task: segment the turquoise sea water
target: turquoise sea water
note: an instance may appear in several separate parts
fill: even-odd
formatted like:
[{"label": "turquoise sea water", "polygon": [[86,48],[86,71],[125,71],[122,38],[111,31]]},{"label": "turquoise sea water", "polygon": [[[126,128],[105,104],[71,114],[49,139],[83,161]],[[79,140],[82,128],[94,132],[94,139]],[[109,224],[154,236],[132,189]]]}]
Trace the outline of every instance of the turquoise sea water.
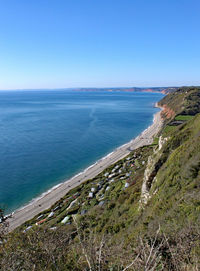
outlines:
[{"label": "turquoise sea water", "polygon": [[32,199],[66,179],[71,177],[81,171],[119,146],[129,141],[135,137],[152,123],[153,115],[159,110],[153,107],[155,102],[161,99],[164,95],[155,93],[103,92],[80,92],[59,90],[43,91],[32,91],[0,91],[0,206],[4,208],[7,213],[27,203]]}]

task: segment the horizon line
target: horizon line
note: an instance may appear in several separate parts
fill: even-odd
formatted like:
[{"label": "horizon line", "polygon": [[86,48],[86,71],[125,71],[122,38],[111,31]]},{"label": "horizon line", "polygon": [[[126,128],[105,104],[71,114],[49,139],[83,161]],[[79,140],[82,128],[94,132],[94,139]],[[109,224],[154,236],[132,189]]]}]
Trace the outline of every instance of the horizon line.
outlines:
[{"label": "horizon line", "polygon": [[200,87],[197,85],[179,85],[174,86],[150,86],[146,87],[138,86],[131,86],[133,87],[128,86],[110,87],[64,87],[58,88],[60,87],[52,88],[22,88],[4,89],[0,89],[0,91],[9,91],[26,90],[60,90],[74,90],[79,89],[77,90],[86,89],[105,89],[128,89],[137,88],[141,89],[164,88],[175,88],[192,87]]}]

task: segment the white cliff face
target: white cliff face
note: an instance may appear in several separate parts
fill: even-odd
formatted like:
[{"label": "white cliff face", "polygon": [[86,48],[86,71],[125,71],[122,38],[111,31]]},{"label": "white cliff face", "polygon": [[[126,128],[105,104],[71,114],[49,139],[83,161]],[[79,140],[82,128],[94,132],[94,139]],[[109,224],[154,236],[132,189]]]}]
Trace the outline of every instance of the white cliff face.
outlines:
[{"label": "white cliff face", "polygon": [[[156,174],[158,170],[158,168],[159,160],[162,154],[161,150],[163,146],[168,139],[169,138],[163,138],[161,135],[159,138],[158,146],[157,150],[156,148],[153,155],[149,156],[146,169],[144,173],[143,184],[142,183],[141,196],[139,209],[144,208],[144,207],[147,203],[151,197],[151,195],[150,191],[153,183],[156,182]],[[155,191],[152,193],[155,194]]]},{"label": "white cliff face", "polygon": [[150,156],[149,156],[146,169],[144,173],[144,175],[142,187],[141,192],[140,207],[142,207],[147,204],[147,203],[150,198],[150,190],[151,184],[149,182],[150,178],[155,166],[154,157],[154,155]]},{"label": "white cliff face", "polygon": [[166,136],[165,138],[161,136],[159,137],[158,146],[159,144],[158,150],[162,150],[161,149],[165,143],[168,139]]}]

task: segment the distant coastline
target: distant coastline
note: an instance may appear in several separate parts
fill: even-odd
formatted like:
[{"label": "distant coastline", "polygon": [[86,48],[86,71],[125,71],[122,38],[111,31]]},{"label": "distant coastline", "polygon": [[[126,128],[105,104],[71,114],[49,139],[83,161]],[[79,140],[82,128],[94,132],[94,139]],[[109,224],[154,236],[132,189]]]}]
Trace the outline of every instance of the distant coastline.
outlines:
[{"label": "distant coastline", "polygon": [[114,92],[118,91],[131,92],[143,92],[158,93],[167,94],[176,90],[177,89],[179,88],[175,87],[143,87],[145,88],[139,87],[121,87],[117,88],[75,88],[71,90],[76,91],[89,91],[87,92],[102,91]]},{"label": "distant coastline", "polygon": [[[173,87],[108,87],[84,87],[78,88],[80,87],[66,88],[57,88],[56,90],[71,91],[95,92],[98,91],[117,92],[121,91],[128,92],[146,92],[157,93],[168,94],[178,89],[180,87],[176,87],[172,86]],[[13,89],[5,90],[1,89],[0,91],[41,91],[41,90],[48,91],[55,90],[53,87],[53,89],[49,88],[44,88],[40,89]]]},{"label": "distant coastline", "polygon": [[[57,201],[65,195],[68,191],[89,179],[93,178],[109,166],[128,155],[131,151],[145,145],[150,145],[153,141],[153,137],[158,133],[162,126],[161,110],[154,115],[153,119],[153,123],[139,135],[133,139],[129,142],[119,147],[84,170],[70,179],[66,180],[62,183],[55,186],[51,189],[34,199],[28,204],[14,211],[12,216],[9,220],[9,230],[11,231],[22,224],[26,221],[32,218],[41,212],[49,208]],[[158,107],[157,102],[154,107]]]}]

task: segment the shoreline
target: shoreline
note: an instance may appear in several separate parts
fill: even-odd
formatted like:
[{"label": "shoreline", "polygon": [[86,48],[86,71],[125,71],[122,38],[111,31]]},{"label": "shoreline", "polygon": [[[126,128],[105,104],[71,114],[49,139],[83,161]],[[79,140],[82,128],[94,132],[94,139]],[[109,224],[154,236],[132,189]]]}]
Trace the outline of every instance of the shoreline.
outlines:
[{"label": "shoreline", "polygon": [[89,179],[93,178],[109,166],[120,160],[126,156],[132,151],[142,146],[151,144],[153,141],[153,137],[158,133],[162,126],[163,121],[161,117],[162,108],[158,106],[156,102],[155,107],[160,108],[161,110],[153,115],[153,123],[140,134],[137,137],[113,150],[113,151],[97,161],[91,165],[81,172],[69,179],[65,180],[61,183],[55,186],[29,202],[28,204],[16,210],[12,213],[12,217],[7,220],[9,223],[9,231],[13,230],[28,220],[32,219],[35,216],[41,212],[49,208],[57,201],[65,195],[68,191],[84,182]]}]

